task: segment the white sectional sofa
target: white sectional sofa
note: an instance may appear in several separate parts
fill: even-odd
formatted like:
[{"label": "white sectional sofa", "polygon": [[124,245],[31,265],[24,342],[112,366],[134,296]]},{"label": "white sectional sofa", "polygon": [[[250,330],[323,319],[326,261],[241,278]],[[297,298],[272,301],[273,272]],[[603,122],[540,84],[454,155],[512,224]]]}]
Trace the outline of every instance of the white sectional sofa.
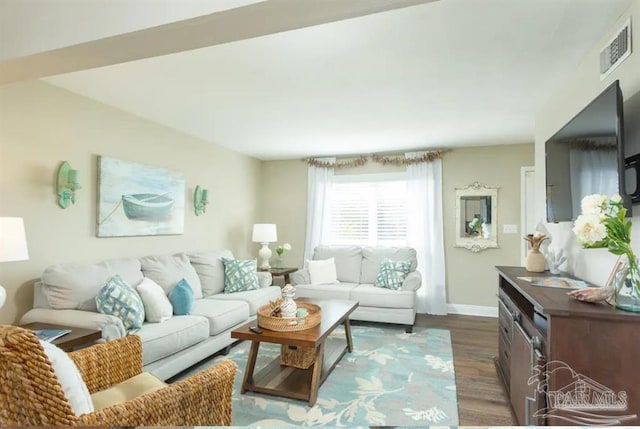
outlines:
[{"label": "white sectional sofa", "polygon": [[[296,287],[296,296],[303,297],[329,299],[345,299],[359,301],[359,306],[350,316],[350,320],[357,320],[405,325],[406,331],[410,333],[415,322],[416,310],[416,292],[421,286],[421,275],[417,270],[416,250],[406,247],[371,247],[349,246],[319,246],[314,251],[313,260],[324,260],[334,257],[338,283],[313,285],[307,269],[299,270],[291,275],[292,284]],[[411,271],[407,276],[400,290],[392,290],[373,286],[384,258],[392,260],[411,260]]]},{"label": "white sectional sofa", "polygon": [[190,254],[162,255],[137,258],[110,260],[88,265],[57,265],[49,267],[44,271],[40,282],[36,283],[34,294],[34,307],[21,318],[21,323],[40,322],[97,329],[101,329],[103,339],[110,340],[128,335],[121,320],[114,316],[99,313],[96,308],[95,297],[102,286],[112,277],[117,274],[129,284],[135,286],[145,277],[149,277],[165,289],[184,277],[192,285],[201,284],[201,296],[195,292],[195,302],[190,315],[172,317],[161,323],[145,323],[135,333],[142,338],[144,370],[165,380],[209,356],[231,345],[235,340],[230,337],[230,330],[255,318],[257,309],[262,305],[281,296],[280,286],[271,286],[271,274],[258,271],[260,289],[228,294],[224,293],[224,267],[221,257],[233,258],[232,252],[225,250]]}]

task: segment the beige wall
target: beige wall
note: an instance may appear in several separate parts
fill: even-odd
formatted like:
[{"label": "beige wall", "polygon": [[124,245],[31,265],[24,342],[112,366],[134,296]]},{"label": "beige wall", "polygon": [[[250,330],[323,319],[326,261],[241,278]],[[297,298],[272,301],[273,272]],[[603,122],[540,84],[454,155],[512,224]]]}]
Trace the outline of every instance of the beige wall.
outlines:
[{"label": "beige wall", "polygon": [[[41,82],[29,82],[0,87],[0,216],[16,216],[24,218],[30,256],[30,261],[0,263],[0,282],[8,291],[8,301],[0,311],[0,323],[15,322],[32,304],[31,282],[50,264],[67,262],[78,263],[98,261],[102,259],[184,251],[230,248],[240,257],[254,256],[258,246],[251,242],[251,228],[259,213],[258,191],[260,176],[260,161],[186,135]],[[184,234],[171,236],[116,238],[96,238],[97,155],[104,155],[184,172],[186,185],[185,219]],[[54,178],[57,166],[65,159],[79,172],[83,188],[77,192],[77,203],[64,210],[58,206],[54,188]],[[197,184],[209,189],[210,202],[205,215],[197,217],[193,212],[192,191]]]},{"label": "beige wall", "polygon": [[[520,247],[522,239],[520,234],[505,235],[501,233],[503,223],[520,224],[520,166],[533,165],[533,144],[480,147],[453,150],[443,157],[443,196],[445,251],[446,255],[448,302],[459,304],[496,306],[495,295],[497,283],[494,265],[520,265]],[[263,162],[262,173],[261,201],[263,206],[262,221],[277,223],[279,242],[290,242],[294,248],[285,257],[286,265],[301,266],[303,258],[306,222],[307,174],[306,164],[297,160]],[[454,247],[455,211],[455,188],[467,186],[475,181],[500,187],[498,208],[500,249],[491,249],[475,254],[467,250]],[[337,170],[335,174],[367,174],[402,171],[402,167],[384,166],[369,161],[365,166],[351,169]]]},{"label": "beige wall", "polygon": [[[614,81],[619,80],[625,101],[640,91],[640,32],[637,24],[640,20],[640,0],[634,0],[630,7],[590,51],[585,57],[576,71],[563,83],[536,117],[535,137],[536,183],[536,209],[541,220],[545,219],[545,141],[556,132]],[[566,269],[578,276],[599,285],[604,285],[616,258],[604,249],[580,249],[571,230],[572,225],[569,221],[556,224],[547,225],[553,237],[552,247],[565,249],[569,256]],[[600,81],[599,68],[599,52],[630,16],[634,24],[632,46],[634,52],[604,80]],[[632,244],[636,252],[640,252],[640,204],[634,207]]]},{"label": "beige wall", "polygon": [[[520,167],[533,165],[534,157],[534,148],[532,143],[515,145],[478,147],[457,149],[446,154],[443,159],[443,210],[448,302],[456,304],[475,305],[496,307],[497,279],[495,265],[520,266],[520,250],[523,239],[521,234],[502,234],[502,224],[516,224],[520,232]],[[497,231],[499,248],[474,253],[466,249],[455,247],[455,189],[465,187],[476,181],[485,185],[498,187],[498,220]]]}]

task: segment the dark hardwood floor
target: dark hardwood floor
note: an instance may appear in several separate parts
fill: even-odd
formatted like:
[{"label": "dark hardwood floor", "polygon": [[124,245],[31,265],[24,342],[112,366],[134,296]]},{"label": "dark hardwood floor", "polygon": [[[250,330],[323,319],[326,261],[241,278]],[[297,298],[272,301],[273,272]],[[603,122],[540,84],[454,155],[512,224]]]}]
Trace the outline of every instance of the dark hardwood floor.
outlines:
[{"label": "dark hardwood floor", "polygon": [[437,316],[418,315],[416,322],[417,326],[446,329],[450,331],[451,335],[454,359],[460,426],[481,426],[500,425],[511,426],[515,424],[502,387],[498,378],[492,358],[498,354],[498,318],[455,315]]}]

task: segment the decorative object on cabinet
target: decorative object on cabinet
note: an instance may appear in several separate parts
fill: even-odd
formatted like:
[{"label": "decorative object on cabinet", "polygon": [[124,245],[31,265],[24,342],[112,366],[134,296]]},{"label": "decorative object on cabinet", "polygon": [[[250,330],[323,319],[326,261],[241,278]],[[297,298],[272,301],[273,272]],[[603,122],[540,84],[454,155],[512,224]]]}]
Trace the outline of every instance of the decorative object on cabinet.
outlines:
[{"label": "decorative object on cabinet", "polygon": [[268,247],[269,243],[277,241],[277,233],[275,224],[254,224],[253,228],[252,239],[253,242],[261,243],[262,247],[258,253],[260,260],[259,269],[264,270],[269,270],[270,268],[269,260],[272,255],[272,250]]},{"label": "decorative object on cabinet", "polygon": [[78,178],[78,170],[72,169],[67,161],[63,161],[58,169],[56,186],[57,194],[59,197],[58,203],[61,208],[66,209],[71,204],[75,204],[75,191],[81,188]]},{"label": "decorative object on cabinet", "polygon": [[616,194],[609,198],[605,195],[593,194],[584,197],[581,202],[582,213],[575,221],[573,231],[576,236],[578,243],[587,248],[599,248],[606,247],[610,253],[621,256],[620,260],[623,264],[614,276],[615,294],[615,306],[623,310],[640,313],[640,266],[631,245],[631,221],[626,219],[627,210],[623,205],[623,201],[620,195]]},{"label": "decorative object on cabinet", "polygon": [[551,274],[560,274],[560,266],[568,259],[564,254],[564,250],[562,249],[558,250],[557,252],[553,250],[548,249],[545,253],[541,251],[544,255],[546,259],[549,270]]},{"label": "decorative object on cabinet", "polygon": [[498,206],[498,188],[485,186],[478,182],[474,183],[464,188],[456,188],[456,247],[462,247],[470,250],[475,253],[490,248],[498,248],[497,231],[498,222],[497,218]]},{"label": "decorative object on cabinet", "polygon": [[98,156],[99,179],[97,233],[98,237],[136,236],[182,234],[184,229],[185,182],[183,174],[162,168],[102,156]]},{"label": "decorative object on cabinet", "polygon": [[195,189],[194,194],[194,202],[195,216],[199,216],[206,212],[206,206],[208,203],[208,190],[203,188],[198,185]]},{"label": "decorative object on cabinet", "polygon": [[526,263],[525,268],[526,266],[527,271],[534,272],[541,272],[545,271],[545,265],[546,261],[544,255],[540,251],[540,247],[543,241],[548,238],[544,235],[537,232],[534,234],[529,234],[523,238],[530,243],[531,247],[530,251],[527,256]]},{"label": "decorative object on cabinet", "polygon": [[[0,217],[0,262],[24,261],[29,259],[27,244],[23,219],[18,217]],[[6,290],[0,284],[0,308],[2,308],[6,300]]]}]

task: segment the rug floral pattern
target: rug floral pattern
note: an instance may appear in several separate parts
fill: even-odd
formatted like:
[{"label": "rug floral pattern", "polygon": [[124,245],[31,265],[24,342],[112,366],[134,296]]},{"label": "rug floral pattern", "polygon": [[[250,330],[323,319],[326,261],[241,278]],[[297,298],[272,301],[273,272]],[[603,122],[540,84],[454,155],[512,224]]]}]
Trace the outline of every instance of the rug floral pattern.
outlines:
[{"label": "rug floral pattern", "polygon": [[[316,404],[309,408],[305,402],[252,393],[239,394],[247,358],[249,343],[245,342],[233,348],[229,355],[217,358],[214,362],[228,357],[239,365],[233,395],[233,426],[259,425],[264,426],[398,426],[458,425],[458,419],[453,361],[449,330],[414,328],[414,333],[408,335],[400,328],[367,326],[353,326],[352,331],[354,343],[354,351],[345,355],[320,388]],[[280,354],[279,345],[261,344],[256,371]],[[327,341],[344,341],[344,331],[338,328]]]}]

